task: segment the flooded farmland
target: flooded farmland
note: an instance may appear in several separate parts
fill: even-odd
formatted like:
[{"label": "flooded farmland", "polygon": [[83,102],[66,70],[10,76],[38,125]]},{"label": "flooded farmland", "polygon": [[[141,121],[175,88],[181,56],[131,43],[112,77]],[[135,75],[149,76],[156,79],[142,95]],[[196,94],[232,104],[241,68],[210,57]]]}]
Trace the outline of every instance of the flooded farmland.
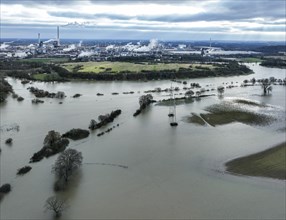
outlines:
[{"label": "flooded farmland", "polygon": [[[281,79],[285,79],[285,70],[262,67],[255,63],[248,66],[256,73],[246,76],[188,79],[188,85],[195,82],[211,90],[205,93],[214,95],[178,104],[176,108],[178,127],[169,127],[169,105],[153,104],[136,117],[132,115],[139,107],[138,100],[144,92],[159,87],[168,89],[171,85],[171,81],[129,82],[93,82],[89,81],[58,83],[48,83],[34,82],[32,86],[52,92],[63,91],[67,96],[60,105],[58,99],[44,98],[44,104],[35,105],[30,102],[35,96],[27,90],[29,84],[23,85],[19,79],[7,78],[15,92],[25,99],[21,103],[10,97],[1,106],[1,175],[0,184],[11,183],[12,191],[1,200],[0,219],[52,219],[52,213],[44,212],[45,199],[56,194],[68,200],[69,207],[63,214],[63,219],[134,219],[138,218],[149,219],[185,218],[202,219],[285,219],[285,181],[267,178],[239,176],[227,174],[223,164],[232,159],[261,151],[285,141],[285,86],[275,85],[271,94],[263,97],[261,86],[239,87],[244,79],[273,77]],[[73,128],[88,129],[90,120],[120,108],[122,113],[112,124],[92,132],[86,139],[71,141],[68,147],[82,152],[83,164],[80,170],[74,175],[66,191],[55,193],[53,189],[55,178],[51,171],[57,155],[50,157],[39,162],[30,164],[32,170],[24,176],[16,176],[17,169],[28,164],[32,154],[41,149],[46,134],[52,129],[62,134]],[[249,118],[255,120],[248,112],[257,113],[271,119],[267,124],[246,123],[240,118],[230,119],[225,123],[213,123],[217,118],[211,118],[212,122],[202,125],[185,120],[194,114],[204,116],[218,112],[213,106],[223,108],[230,103],[246,111]],[[238,86],[225,90],[222,98],[217,96],[216,87],[230,85],[231,83]],[[155,100],[167,99],[170,95],[166,92],[152,93]],[[96,135],[118,123],[119,126],[102,136]],[[180,88],[177,95],[184,93],[183,84],[173,82],[172,85]],[[13,145],[5,145],[6,138],[13,138]],[[79,98],[71,98],[75,93],[82,94]],[[244,102],[255,103],[259,106],[248,105]],[[134,94],[122,94],[133,90]],[[17,126],[18,129],[8,129]],[[104,94],[97,97],[97,93]]]}]

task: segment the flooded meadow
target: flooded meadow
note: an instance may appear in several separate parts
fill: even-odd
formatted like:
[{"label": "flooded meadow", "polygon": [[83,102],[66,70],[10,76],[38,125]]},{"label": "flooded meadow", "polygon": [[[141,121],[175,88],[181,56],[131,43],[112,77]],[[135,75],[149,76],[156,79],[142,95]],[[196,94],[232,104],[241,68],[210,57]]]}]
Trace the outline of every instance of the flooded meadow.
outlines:
[{"label": "flooded meadow", "polygon": [[[183,219],[285,219],[285,180],[234,175],[225,172],[225,163],[235,158],[255,153],[269,148],[285,141],[285,95],[286,87],[281,85],[273,85],[273,91],[265,96],[259,84],[252,86],[241,87],[243,80],[255,77],[256,79],[274,77],[278,79],[285,79],[285,70],[263,67],[256,64],[247,64],[255,73],[251,75],[242,76],[188,79],[186,85],[168,80],[143,82],[123,81],[106,82],[82,81],[59,83],[35,82],[23,85],[19,79],[7,78],[16,93],[25,99],[21,103],[11,97],[0,106],[1,114],[1,175],[0,184],[11,183],[12,191],[4,197],[0,204],[0,219],[53,219],[52,213],[44,211],[43,207],[47,198],[56,194],[68,201],[69,207],[63,214],[62,219]],[[82,166],[72,178],[66,190],[61,192],[55,192],[53,188],[55,177],[50,171],[58,155],[51,156],[35,163],[28,163],[33,154],[42,148],[44,139],[51,129],[63,134],[73,128],[88,129],[90,120],[120,108],[122,112],[112,123],[91,132],[88,137],[80,140],[70,140],[68,147],[82,152],[83,160]],[[157,102],[144,109],[140,115],[132,117],[139,105],[138,100],[147,91],[156,88],[170,88],[171,84],[175,87],[179,87],[175,97],[184,97],[184,87],[189,87],[190,83],[199,83],[201,87],[210,90],[203,93],[211,96],[177,101],[176,108],[177,127],[171,127],[169,116],[170,104],[163,104],[158,101],[170,98],[169,92],[155,92],[151,94]],[[41,98],[45,103],[35,104],[30,103],[36,97],[26,89],[31,86],[53,92],[63,91],[66,95],[65,99],[49,98]],[[16,175],[18,169],[27,165],[31,166],[33,170],[22,176]],[[222,96],[217,95],[216,87],[234,85],[230,88],[226,88]],[[14,142],[10,145],[5,144],[7,138],[12,138]],[[97,136],[110,128],[114,128],[103,135]],[[82,94],[77,98],[72,98],[76,94]]]}]

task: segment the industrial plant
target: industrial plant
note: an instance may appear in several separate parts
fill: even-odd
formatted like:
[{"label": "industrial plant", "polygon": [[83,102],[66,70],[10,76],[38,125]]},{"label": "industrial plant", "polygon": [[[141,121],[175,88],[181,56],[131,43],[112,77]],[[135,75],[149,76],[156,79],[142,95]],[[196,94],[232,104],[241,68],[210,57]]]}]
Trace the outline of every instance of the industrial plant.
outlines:
[{"label": "industrial plant", "polygon": [[[153,55],[159,58],[161,55],[168,56],[184,54],[195,54],[203,56],[208,56],[223,55],[226,51],[219,47],[213,47],[211,39],[203,45],[192,45],[192,42],[165,42],[154,39],[147,41],[90,41],[86,43],[82,41],[60,40],[60,26],[56,26],[56,38],[48,39],[42,38],[41,33],[38,33],[38,40],[20,40],[4,42],[1,42],[0,49],[0,59],[15,59],[34,58],[57,57],[64,57],[73,60],[81,59],[95,61],[102,61],[107,60],[112,57],[135,57]],[[247,51],[240,51],[240,53],[244,53]]]}]

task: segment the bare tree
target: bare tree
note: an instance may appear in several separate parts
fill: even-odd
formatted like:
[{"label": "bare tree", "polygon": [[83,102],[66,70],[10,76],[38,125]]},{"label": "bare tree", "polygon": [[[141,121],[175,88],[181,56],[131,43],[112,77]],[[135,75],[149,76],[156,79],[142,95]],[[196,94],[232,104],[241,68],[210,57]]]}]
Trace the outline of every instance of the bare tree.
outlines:
[{"label": "bare tree", "polygon": [[220,96],[222,96],[222,95],[224,92],[225,88],[223,86],[219,86],[218,85],[217,90]]},{"label": "bare tree", "polygon": [[262,79],[261,82],[261,86],[263,90],[264,95],[269,94],[270,91],[272,91],[271,81],[268,79]]},{"label": "bare tree", "polygon": [[251,82],[253,85],[256,83],[256,79],[254,78],[253,79],[252,77]]},{"label": "bare tree", "polygon": [[83,158],[81,153],[74,149],[67,149],[60,154],[57,159],[54,166],[53,165],[52,172],[54,173],[61,179],[63,178],[67,184],[69,178],[73,173],[75,170],[79,168],[82,164],[82,160]]},{"label": "bare tree", "polygon": [[62,213],[68,206],[66,200],[64,200],[56,196],[52,196],[47,199],[45,204],[44,206],[46,210],[50,210],[54,212],[56,217],[60,217]]}]

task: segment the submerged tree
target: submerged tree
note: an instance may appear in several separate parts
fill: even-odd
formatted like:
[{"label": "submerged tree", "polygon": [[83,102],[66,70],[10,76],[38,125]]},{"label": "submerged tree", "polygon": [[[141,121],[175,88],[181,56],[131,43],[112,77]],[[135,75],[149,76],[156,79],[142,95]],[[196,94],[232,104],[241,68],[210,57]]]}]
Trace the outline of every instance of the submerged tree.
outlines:
[{"label": "submerged tree", "polygon": [[104,121],[110,117],[110,114],[106,114],[104,115],[100,115],[99,114],[98,119],[100,122]]},{"label": "submerged tree", "polygon": [[144,109],[145,108],[152,102],[153,98],[154,97],[150,94],[146,94],[148,95],[142,95],[139,99],[139,101],[140,109]]},{"label": "submerged tree", "polygon": [[186,92],[185,95],[186,98],[192,97],[194,94],[195,93],[191,90],[190,90]]},{"label": "submerged tree", "polygon": [[90,122],[89,127],[89,129],[93,130],[97,128],[97,123],[93,118]]},{"label": "submerged tree", "polygon": [[51,196],[53,197],[49,197],[46,201],[45,206],[44,206],[46,210],[50,210],[54,212],[56,217],[60,217],[63,211],[67,208],[68,208],[68,206],[66,200],[64,200],[56,196]]},{"label": "submerged tree", "polygon": [[44,146],[52,146],[58,141],[62,138],[61,137],[60,133],[53,130],[49,131],[44,140]]},{"label": "submerged tree", "polygon": [[265,95],[270,93],[270,91],[272,91],[271,81],[268,79],[262,79],[261,82],[261,86],[263,90],[263,94]]},{"label": "submerged tree", "polygon": [[218,86],[217,89],[218,93],[220,96],[223,95],[225,88],[222,86]]},{"label": "submerged tree", "polygon": [[83,158],[81,153],[74,149],[67,149],[60,154],[57,159],[54,166],[53,165],[52,172],[60,179],[64,179],[65,183],[67,183],[69,178],[73,173],[76,170],[82,165],[82,160]]},{"label": "submerged tree", "polygon": [[251,82],[253,85],[256,83],[256,79],[254,78],[253,79],[252,77]]}]

